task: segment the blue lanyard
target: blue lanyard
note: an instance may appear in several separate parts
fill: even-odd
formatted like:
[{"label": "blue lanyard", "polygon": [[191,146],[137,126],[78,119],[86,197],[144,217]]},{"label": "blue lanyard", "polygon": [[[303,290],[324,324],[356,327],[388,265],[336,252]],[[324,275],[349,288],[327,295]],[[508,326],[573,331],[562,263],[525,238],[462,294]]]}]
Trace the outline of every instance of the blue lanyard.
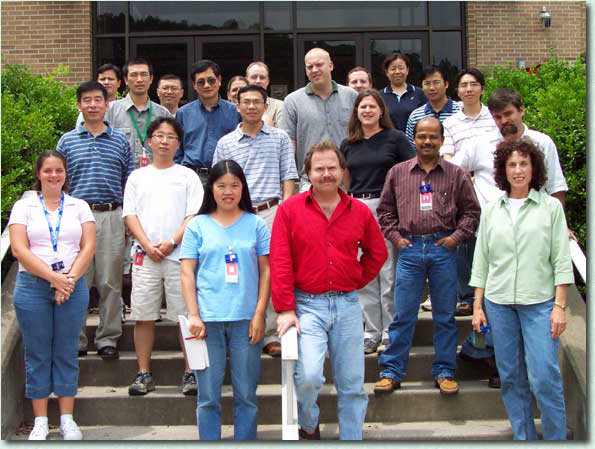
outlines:
[{"label": "blue lanyard", "polygon": [[64,203],[64,195],[62,192],[61,196],[59,210],[59,216],[57,225],[55,229],[52,227],[49,215],[43,200],[43,195],[40,193],[39,197],[43,210],[46,219],[48,224],[52,246],[55,253],[57,253],[58,235],[59,237],[61,219],[62,219]]}]

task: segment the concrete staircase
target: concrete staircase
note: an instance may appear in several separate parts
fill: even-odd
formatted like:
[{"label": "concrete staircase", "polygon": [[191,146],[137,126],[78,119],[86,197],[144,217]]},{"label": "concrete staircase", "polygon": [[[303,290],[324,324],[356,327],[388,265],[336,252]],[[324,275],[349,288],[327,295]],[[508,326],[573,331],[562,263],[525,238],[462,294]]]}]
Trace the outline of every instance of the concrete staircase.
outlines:
[{"label": "concrete staircase", "polygon": [[[408,374],[400,389],[389,395],[374,395],[373,388],[379,372],[376,355],[366,356],[365,388],[369,398],[364,435],[364,439],[383,440],[511,440],[512,434],[499,390],[487,388],[487,375],[468,362],[460,361],[457,371],[460,387],[460,394],[450,397],[441,396],[430,375],[430,367],[433,356],[431,312],[420,312],[408,369]],[[101,439],[169,440],[197,439],[195,407],[197,398],[183,396],[180,392],[183,361],[178,345],[175,324],[164,321],[157,324],[155,350],[153,356],[152,369],[157,390],[142,397],[128,397],[127,388],[133,379],[137,369],[132,336],[134,323],[127,322],[119,342],[120,361],[104,361],[90,348],[89,355],[80,359],[79,389],[75,409],[75,418],[82,429],[86,440]],[[281,440],[281,361],[263,354],[259,389],[259,440]],[[327,382],[319,394],[322,439],[338,439],[336,400],[329,363],[324,369]],[[233,397],[228,372],[222,391],[222,419],[224,440],[233,438]],[[460,345],[471,328],[471,317],[457,318]],[[50,425],[59,423],[56,399],[50,399]],[[87,328],[89,335],[93,335],[98,321],[97,315],[89,315]],[[32,421],[31,401],[25,401],[25,422]],[[49,439],[59,439],[59,432],[54,428]],[[15,439],[25,439],[27,434],[17,435]]]}]

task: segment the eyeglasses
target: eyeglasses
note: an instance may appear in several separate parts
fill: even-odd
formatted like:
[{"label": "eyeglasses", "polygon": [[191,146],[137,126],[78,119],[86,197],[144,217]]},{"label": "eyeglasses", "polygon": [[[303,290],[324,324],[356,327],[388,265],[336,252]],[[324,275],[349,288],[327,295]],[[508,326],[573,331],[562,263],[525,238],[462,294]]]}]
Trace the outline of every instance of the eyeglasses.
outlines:
[{"label": "eyeglasses", "polygon": [[478,82],[464,82],[459,84],[459,88],[462,89],[466,89],[469,87],[473,88],[477,88],[481,86],[482,85]]},{"label": "eyeglasses", "polygon": [[404,72],[408,69],[407,68],[406,66],[390,66],[388,69],[389,72],[395,72],[399,71],[400,72]]},{"label": "eyeglasses", "polygon": [[423,81],[422,83],[422,87],[428,87],[432,86],[437,87],[441,85],[444,81],[442,80],[435,80],[431,81]]},{"label": "eyeglasses", "polygon": [[173,86],[166,86],[162,87],[159,87],[159,89],[165,92],[170,92],[175,93],[179,91],[180,89],[179,87]]},{"label": "eyeglasses", "polygon": [[249,107],[251,105],[257,106],[255,107],[261,106],[265,103],[264,102],[263,100],[242,100],[240,103],[241,105],[245,107]]},{"label": "eyeglasses", "polygon": [[151,75],[150,74],[149,72],[131,72],[129,73],[128,74],[128,78],[147,78]]},{"label": "eyeglasses", "polygon": [[212,86],[216,85],[217,81],[218,81],[217,78],[213,77],[209,77],[205,79],[203,78],[199,79],[194,83],[201,87],[204,87],[207,83]]},{"label": "eyeglasses", "polygon": [[164,139],[169,142],[177,141],[178,140],[178,136],[173,134],[166,134],[168,135],[160,134],[153,134],[152,137],[160,141],[164,140]]}]

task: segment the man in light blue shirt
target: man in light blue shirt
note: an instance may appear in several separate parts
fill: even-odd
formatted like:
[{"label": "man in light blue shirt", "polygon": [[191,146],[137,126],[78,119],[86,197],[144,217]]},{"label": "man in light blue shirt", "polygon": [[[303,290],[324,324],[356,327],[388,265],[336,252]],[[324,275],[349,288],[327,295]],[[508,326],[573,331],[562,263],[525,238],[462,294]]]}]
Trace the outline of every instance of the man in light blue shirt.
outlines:
[{"label": "man in light blue shirt", "polygon": [[234,103],[219,98],[219,90],[221,83],[221,69],[215,62],[208,60],[201,60],[194,64],[192,75],[193,85],[199,98],[180,108],[177,112],[175,118],[184,128],[184,137],[175,158],[175,162],[186,166],[196,171],[204,185],[206,181],[212,162],[213,154],[217,143],[220,138],[234,130],[241,120]]},{"label": "man in light blue shirt", "polygon": [[[281,200],[289,199],[295,192],[295,182],[298,178],[292,143],[285,131],[266,125],[262,118],[268,106],[266,91],[261,86],[252,85],[241,88],[238,92],[238,110],[243,120],[235,130],[220,139],[213,155],[213,166],[220,160],[233,159],[241,166],[245,174],[255,212],[263,218],[271,231],[277,208]],[[276,312],[269,301],[266,316],[266,326],[264,340],[264,352],[275,357],[281,355],[280,341],[276,334]]]}]

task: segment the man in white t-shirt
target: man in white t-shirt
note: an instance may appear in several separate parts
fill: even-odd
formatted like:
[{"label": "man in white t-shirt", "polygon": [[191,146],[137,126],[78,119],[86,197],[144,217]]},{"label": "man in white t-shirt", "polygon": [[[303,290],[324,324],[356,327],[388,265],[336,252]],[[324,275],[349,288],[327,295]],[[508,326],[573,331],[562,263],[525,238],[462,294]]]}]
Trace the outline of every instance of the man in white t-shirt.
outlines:
[{"label": "man in white t-shirt", "polygon": [[[131,307],[131,319],[135,320],[134,341],[139,370],[129,390],[129,395],[143,395],[155,389],[150,367],[152,350],[155,334],[155,321],[159,319],[163,291],[167,302],[166,319],[178,322],[178,315],[187,315],[181,289],[179,248],[186,225],[198,211],[202,203],[203,189],[197,174],[191,169],[174,163],[173,159],[183,135],[183,127],[173,117],[160,117],[151,122],[147,132],[148,140],[153,156],[153,164],[133,171],[125,187],[123,214],[127,225],[136,239],[133,257]],[[182,392],[186,395],[197,395],[195,376],[188,366],[182,338],[179,333],[180,345],[184,354],[185,368],[182,383]]]}]

